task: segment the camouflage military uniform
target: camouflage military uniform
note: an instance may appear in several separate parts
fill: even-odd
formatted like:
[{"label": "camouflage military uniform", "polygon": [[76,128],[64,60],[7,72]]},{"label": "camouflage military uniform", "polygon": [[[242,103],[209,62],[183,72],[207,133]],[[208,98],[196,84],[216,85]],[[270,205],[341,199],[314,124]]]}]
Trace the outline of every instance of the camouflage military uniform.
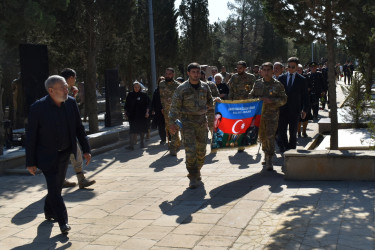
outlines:
[{"label": "camouflage military uniform", "polygon": [[279,107],[283,105],[287,102],[287,96],[284,88],[282,84],[277,80],[272,78],[271,82],[266,82],[262,79],[257,80],[250,94],[250,98],[265,97],[274,101],[271,103],[263,103],[263,107],[259,132],[259,137],[262,144],[262,149],[267,157],[273,157],[275,150],[275,136],[278,125],[279,113]]},{"label": "camouflage military uniform", "polygon": [[188,177],[191,181],[193,179],[200,180],[200,170],[203,166],[206,153],[207,139],[207,134],[208,132],[206,115],[208,107],[213,105],[213,101],[210,89],[206,83],[200,81],[199,86],[196,90],[189,81],[184,81],[176,90],[173,96],[171,108],[169,114],[169,122],[171,123],[180,117],[183,128],[182,132],[186,156],[186,167],[188,171]]},{"label": "camouflage military uniform", "polygon": [[164,81],[160,81],[159,86],[160,98],[163,110],[163,113],[165,121],[165,126],[167,130],[170,135],[171,140],[170,143],[170,151],[174,153],[177,151],[181,144],[181,142],[178,133],[177,133],[173,135],[169,133],[169,123],[168,114],[171,106],[172,100],[173,95],[175,91],[180,84],[176,81],[174,80],[170,82]]},{"label": "camouflage military uniform", "polygon": [[248,95],[251,90],[252,90],[255,80],[255,76],[252,74],[246,73],[242,73],[244,74],[236,74],[232,76],[228,83],[229,89],[229,94],[228,99],[231,100],[243,100],[248,99]]},{"label": "camouflage military uniform", "polygon": [[[215,106],[213,105],[210,107],[208,107],[207,113],[208,127],[211,132],[212,132],[214,123],[215,113]],[[211,91],[212,95],[213,98],[217,97],[221,97],[220,96],[219,92],[215,83],[211,81],[207,81],[206,83],[207,83]]]}]

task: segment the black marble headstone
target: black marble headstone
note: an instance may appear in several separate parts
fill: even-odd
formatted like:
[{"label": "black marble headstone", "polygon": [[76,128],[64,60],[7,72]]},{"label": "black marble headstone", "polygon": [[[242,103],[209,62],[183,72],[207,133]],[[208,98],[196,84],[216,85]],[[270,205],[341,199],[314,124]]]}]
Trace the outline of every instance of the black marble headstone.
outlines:
[{"label": "black marble headstone", "polygon": [[120,100],[119,81],[118,69],[109,69],[105,71],[105,89],[106,107],[105,122],[105,126],[108,127],[119,125],[122,125],[123,122],[122,113]]},{"label": "black marble headstone", "polygon": [[48,78],[49,74],[48,56],[47,45],[24,44],[20,44],[19,49],[20,53],[20,57],[21,77],[23,89],[24,97],[24,106],[25,116],[27,116],[30,107],[35,101],[48,94],[45,89],[44,82]]}]

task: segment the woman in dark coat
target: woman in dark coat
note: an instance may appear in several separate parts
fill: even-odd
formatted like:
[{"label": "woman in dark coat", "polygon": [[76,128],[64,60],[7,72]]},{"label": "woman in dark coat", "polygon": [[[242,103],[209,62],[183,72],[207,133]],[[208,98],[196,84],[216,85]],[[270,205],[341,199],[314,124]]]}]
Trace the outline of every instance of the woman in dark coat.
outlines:
[{"label": "woman in dark coat", "polygon": [[137,134],[140,134],[141,141],[140,144],[141,148],[145,148],[144,141],[144,136],[146,132],[147,134],[148,128],[148,122],[147,120],[149,116],[149,110],[150,100],[146,93],[141,92],[141,85],[137,80],[133,84],[133,91],[129,93],[126,99],[125,108],[126,115],[128,119],[130,127],[130,140],[129,145],[126,149],[134,150],[134,145],[137,139]]}]

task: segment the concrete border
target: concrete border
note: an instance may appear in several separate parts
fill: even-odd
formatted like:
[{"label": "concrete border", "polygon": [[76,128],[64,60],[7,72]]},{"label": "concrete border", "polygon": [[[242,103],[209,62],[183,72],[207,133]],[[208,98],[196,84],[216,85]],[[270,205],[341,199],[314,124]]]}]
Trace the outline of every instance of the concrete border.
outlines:
[{"label": "concrete border", "polygon": [[284,163],[283,172],[284,170],[286,180],[335,180],[358,181],[375,181],[375,152],[367,150],[291,150],[284,153]]}]

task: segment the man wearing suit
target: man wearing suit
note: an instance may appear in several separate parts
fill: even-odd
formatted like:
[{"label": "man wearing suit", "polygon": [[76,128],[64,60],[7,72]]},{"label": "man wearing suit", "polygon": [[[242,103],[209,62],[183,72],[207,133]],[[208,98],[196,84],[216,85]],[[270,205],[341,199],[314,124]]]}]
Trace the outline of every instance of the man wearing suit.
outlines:
[{"label": "man wearing suit", "polygon": [[[309,107],[307,86],[305,78],[301,75],[296,72],[300,60],[296,57],[292,57],[287,60],[288,66],[288,72],[278,77],[278,79],[284,86],[287,96],[287,103],[283,106],[280,107],[279,121],[278,128],[278,141],[277,141],[281,154],[287,150],[296,148],[297,136],[297,129],[300,116],[303,120],[305,118]],[[288,125],[289,127],[289,142],[287,135]]]},{"label": "man wearing suit", "polygon": [[30,109],[26,138],[26,165],[29,172],[33,175],[35,175],[37,168],[41,169],[45,177],[48,191],[45,201],[44,210],[46,220],[54,219],[58,222],[62,233],[65,234],[71,229],[68,223],[68,217],[66,207],[63,199],[61,195],[62,188],[68,165],[70,153],[76,156],[77,148],[77,138],[82,148],[87,165],[91,159],[90,148],[86,134],[80,118],[77,104],[74,98],[68,96],[68,86],[64,78],[60,76],[54,75],[45,80],[45,85],[48,95],[35,102]]}]

